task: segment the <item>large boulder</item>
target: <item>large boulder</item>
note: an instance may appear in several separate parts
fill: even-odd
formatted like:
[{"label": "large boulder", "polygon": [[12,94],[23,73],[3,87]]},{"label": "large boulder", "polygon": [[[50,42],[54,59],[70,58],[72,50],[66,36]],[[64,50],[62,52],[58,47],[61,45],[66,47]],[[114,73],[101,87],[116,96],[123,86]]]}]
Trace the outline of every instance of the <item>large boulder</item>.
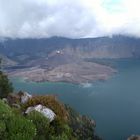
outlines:
[{"label": "large boulder", "polygon": [[56,114],[50,109],[40,104],[38,105],[37,105],[33,107],[28,107],[26,111],[25,110],[25,114],[29,114],[30,112],[35,111],[39,112],[44,116],[49,119],[50,122],[54,120],[56,116]]}]

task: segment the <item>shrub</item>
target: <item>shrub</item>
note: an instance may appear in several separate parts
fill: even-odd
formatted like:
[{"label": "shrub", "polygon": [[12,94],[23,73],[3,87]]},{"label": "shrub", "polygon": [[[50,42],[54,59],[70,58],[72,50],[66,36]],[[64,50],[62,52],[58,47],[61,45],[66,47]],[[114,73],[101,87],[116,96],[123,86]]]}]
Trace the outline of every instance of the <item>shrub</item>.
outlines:
[{"label": "shrub", "polygon": [[3,74],[0,70],[0,98],[4,98],[7,97],[10,92],[13,92],[13,89],[12,84],[9,80],[7,76],[8,75]]},{"label": "shrub", "polygon": [[99,139],[99,140],[101,139],[96,137],[94,131],[95,133],[95,126],[96,126],[94,121],[86,116],[83,116],[78,113],[70,107],[71,106],[66,105],[66,108],[69,113],[69,119],[68,117],[70,127],[72,128],[75,138],[76,137],[80,140],[91,140],[95,139],[95,140]]},{"label": "shrub", "polygon": [[71,129],[68,125],[68,124],[58,119],[57,119],[53,121],[50,126],[50,134],[49,132],[51,139],[52,140],[75,140],[77,139],[73,137],[73,134]]},{"label": "shrub", "polygon": [[14,114],[14,113],[11,108],[0,100],[0,139],[3,140],[32,140],[34,138],[35,134],[35,125],[30,121],[24,118],[24,117],[19,114]]},{"label": "shrub", "polygon": [[[67,135],[63,133],[62,135],[56,136],[51,136],[51,138],[49,139],[54,140],[70,140]],[[74,140],[73,138],[72,140]]]},{"label": "shrub", "polygon": [[55,96],[51,96],[49,95],[47,96],[35,96],[33,97],[23,106],[24,110],[31,106],[34,106],[40,104],[49,108],[54,111],[56,115],[59,119],[64,120],[66,121],[68,117],[68,114],[66,110],[64,105],[59,102]]},{"label": "shrub", "polygon": [[7,128],[6,129],[8,135],[7,136],[8,139],[11,140],[32,140],[34,138],[35,134],[35,127],[32,122],[31,122],[28,120],[27,120],[23,117],[17,115],[17,116],[10,117],[9,121],[7,122],[6,123]]},{"label": "shrub", "polygon": [[72,137],[72,132],[70,127],[68,126],[66,122],[62,122],[62,120],[58,120],[58,119],[55,120],[50,123],[49,120],[40,113],[35,111],[32,112],[27,115],[27,119],[31,120],[35,125],[36,127],[36,135],[34,139],[35,140],[75,140],[73,136]]},{"label": "shrub", "polygon": [[48,138],[49,132],[48,133],[49,129],[49,120],[40,113],[36,111],[34,111],[32,112],[27,115],[27,119],[28,119],[34,123],[36,127],[36,135],[34,139],[35,140],[46,140]]}]

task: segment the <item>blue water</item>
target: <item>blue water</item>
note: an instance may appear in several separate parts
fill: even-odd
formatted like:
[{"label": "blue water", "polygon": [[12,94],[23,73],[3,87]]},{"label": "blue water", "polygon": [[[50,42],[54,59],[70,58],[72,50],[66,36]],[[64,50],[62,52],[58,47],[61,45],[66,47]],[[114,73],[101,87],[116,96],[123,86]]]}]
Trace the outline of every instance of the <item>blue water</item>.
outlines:
[{"label": "blue water", "polygon": [[25,82],[23,79],[13,78],[12,81],[16,91],[21,90],[27,91],[33,94],[53,94],[57,95],[59,99],[65,103],[69,104],[81,113],[91,116],[95,120],[97,125],[96,130],[97,134],[101,136],[105,140],[126,140],[129,135],[136,134],[140,134],[140,59],[122,59],[118,60],[111,60],[107,62],[109,64],[118,69],[118,73],[114,76],[108,80],[104,82],[97,82],[87,86],[70,84],[66,83],[53,83],[47,82],[43,83]]}]

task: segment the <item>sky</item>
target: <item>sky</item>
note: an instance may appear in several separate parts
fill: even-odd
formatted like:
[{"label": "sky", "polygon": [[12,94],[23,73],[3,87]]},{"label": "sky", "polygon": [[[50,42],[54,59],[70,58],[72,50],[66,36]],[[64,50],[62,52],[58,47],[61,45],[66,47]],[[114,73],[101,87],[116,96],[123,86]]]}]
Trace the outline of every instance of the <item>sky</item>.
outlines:
[{"label": "sky", "polygon": [[140,0],[0,0],[0,38],[6,37],[15,38],[46,38],[54,36],[66,37],[73,38],[83,38],[92,37],[107,36],[111,36],[115,34],[129,35],[131,36],[140,37]]}]

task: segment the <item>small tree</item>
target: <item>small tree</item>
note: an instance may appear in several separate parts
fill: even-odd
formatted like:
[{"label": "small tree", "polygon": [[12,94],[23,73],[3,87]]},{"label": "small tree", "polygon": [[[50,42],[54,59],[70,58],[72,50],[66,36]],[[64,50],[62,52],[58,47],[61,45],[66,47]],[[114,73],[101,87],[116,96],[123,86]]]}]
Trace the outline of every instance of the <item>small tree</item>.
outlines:
[{"label": "small tree", "polygon": [[2,68],[2,58],[0,58],[0,72]]},{"label": "small tree", "polygon": [[1,72],[0,73],[0,98],[4,98],[8,96],[9,93],[13,92],[13,89],[12,84],[9,80],[8,77]]},{"label": "small tree", "polygon": [[30,121],[25,118],[21,115],[14,112],[11,107],[6,104],[2,101],[0,99],[0,140],[33,140],[34,136],[35,138],[36,133],[36,129],[34,124]]},{"label": "small tree", "polygon": [[27,117],[28,119],[33,122],[36,127],[36,137],[35,135],[34,140],[49,140],[48,136],[49,138],[49,120],[40,113],[35,111],[32,112],[27,115]]},{"label": "small tree", "polygon": [[10,92],[13,92],[13,89],[12,84],[9,80],[7,76],[8,75],[6,75],[2,72],[1,67],[2,60],[0,57],[0,98],[4,98],[7,97]]}]

